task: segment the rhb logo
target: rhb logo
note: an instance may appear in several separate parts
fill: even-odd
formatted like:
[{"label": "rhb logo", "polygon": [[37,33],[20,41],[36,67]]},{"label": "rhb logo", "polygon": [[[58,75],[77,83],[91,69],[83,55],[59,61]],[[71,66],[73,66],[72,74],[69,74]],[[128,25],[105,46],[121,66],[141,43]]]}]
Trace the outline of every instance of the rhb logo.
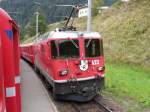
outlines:
[{"label": "rhb logo", "polygon": [[13,39],[13,31],[11,30],[5,30],[6,33],[8,38],[11,40]]}]

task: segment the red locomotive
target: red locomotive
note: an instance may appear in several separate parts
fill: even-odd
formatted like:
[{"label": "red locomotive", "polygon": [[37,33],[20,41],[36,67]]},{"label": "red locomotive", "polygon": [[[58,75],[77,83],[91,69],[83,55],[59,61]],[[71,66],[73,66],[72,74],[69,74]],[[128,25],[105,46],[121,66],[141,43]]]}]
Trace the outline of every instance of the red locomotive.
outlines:
[{"label": "red locomotive", "polygon": [[19,57],[20,59],[19,50],[19,33],[18,28],[16,24],[12,18],[2,9],[0,7],[0,26],[1,24],[0,31],[0,112],[21,112],[21,108],[20,87],[20,82],[19,65]]},{"label": "red locomotive", "polygon": [[32,63],[34,62],[34,64],[35,70],[39,70],[43,75],[48,82],[50,83],[53,88],[53,93],[55,98],[60,99],[66,100],[81,101],[88,101],[94,98],[104,85],[104,79],[105,69],[103,51],[103,45],[101,36],[96,32],[84,32],[76,31],[76,28],[72,26],[72,23],[68,28],[69,21],[70,21],[74,11],[78,10],[78,6],[72,8],[71,14],[66,23],[64,28],[60,29],[56,29],[55,31],[49,32],[37,38],[39,38],[34,44],[30,45],[25,45],[25,46],[21,48],[22,56],[23,57]]},{"label": "red locomotive", "polygon": [[[52,86],[53,88],[53,92],[56,98],[61,99],[67,100],[82,101],[88,101],[92,99],[97,93],[99,91],[100,91],[104,84],[104,74],[105,70],[103,53],[103,45],[101,36],[98,33],[94,32],[87,32],[67,31],[52,31],[54,32],[49,32],[41,36],[43,40],[39,39],[34,45],[32,45],[34,49],[34,65],[43,75]],[[24,58],[28,59],[28,56],[32,55],[30,51],[29,51],[31,46],[26,46],[21,48],[22,50],[22,54],[26,54],[26,57],[22,55]]]}]

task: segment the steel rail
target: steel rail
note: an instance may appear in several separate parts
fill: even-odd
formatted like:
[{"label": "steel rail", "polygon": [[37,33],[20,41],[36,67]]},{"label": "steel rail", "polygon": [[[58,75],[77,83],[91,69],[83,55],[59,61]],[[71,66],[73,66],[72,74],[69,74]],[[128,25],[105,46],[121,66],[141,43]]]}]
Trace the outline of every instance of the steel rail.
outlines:
[{"label": "steel rail", "polygon": [[72,104],[73,108],[77,111],[75,112],[82,112],[82,111],[76,103],[72,102]]},{"label": "steel rail", "polygon": [[113,111],[103,104],[94,99],[94,101],[99,107],[104,109],[105,111],[106,112],[113,112]]}]

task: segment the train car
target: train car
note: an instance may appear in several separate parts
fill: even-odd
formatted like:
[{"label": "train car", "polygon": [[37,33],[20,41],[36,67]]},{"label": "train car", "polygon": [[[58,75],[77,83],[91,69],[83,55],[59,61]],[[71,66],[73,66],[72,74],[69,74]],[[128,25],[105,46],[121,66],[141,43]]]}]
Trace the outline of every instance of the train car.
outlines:
[{"label": "train car", "polygon": [[35,59],[34,55],[34,51],[33,47],[34,49],[34,44],[32,43],[27,44],[21,45],[20,50],[21,48],[21,54],[22,58],[23,58],[32,64],[34,64],[34,57]]},{"label": "train car", "polygon": [[67,31],[53,31],[47,33],[40,37],[41,38],[35,45],[34,51],[35,59],[35,65],[36,71],[38,68],[48,82],[52,85],[54,97],[58,99],[69,100],[84,102],[84,101],[88,101],[94,98],[104,85],[104,79],[105,69],[103,52],[103,48],[102,37],[98,34],[100,33],[93,32],[89,32]]},{"label": "train car", "polygon": [[21,108],[20,83],[19,61],[20,57],[19,52],[19,29],[17,25],[13,19],[9,16],[7,12],[0,8],[0,26],[1,24],[0,31],[0,112],[21,112]]}]

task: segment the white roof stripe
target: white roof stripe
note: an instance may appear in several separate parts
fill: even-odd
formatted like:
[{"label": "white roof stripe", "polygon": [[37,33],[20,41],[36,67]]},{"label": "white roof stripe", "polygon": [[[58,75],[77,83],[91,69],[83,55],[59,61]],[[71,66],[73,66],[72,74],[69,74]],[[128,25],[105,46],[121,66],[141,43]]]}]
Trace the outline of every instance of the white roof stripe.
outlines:
[{"label": "white roof stripe", "polygon": [[84,32],[70,31],[64,31],[56,32],[54,31],[49,33],[49,38],[57,38],[55,39],[60,38],[77,38],[81,37],[86,38],[100,38],[101,36],[99,33],[95,32]]},{"label": "white roof stripe", "polygon": [[[46,39],[60,39],[73,38],[71,39],[76,38],[82,37],[85,38],[101,38],[101,35],[97,32],[87,32],[73,31],[51,31],[49,32],[48,32],[42,35],[41,36],[38,40],[38,42],[40,42]],[[23,44],[20,46],[23,47],[30,46],[34,44],[32,41],[31,43]]]}]

